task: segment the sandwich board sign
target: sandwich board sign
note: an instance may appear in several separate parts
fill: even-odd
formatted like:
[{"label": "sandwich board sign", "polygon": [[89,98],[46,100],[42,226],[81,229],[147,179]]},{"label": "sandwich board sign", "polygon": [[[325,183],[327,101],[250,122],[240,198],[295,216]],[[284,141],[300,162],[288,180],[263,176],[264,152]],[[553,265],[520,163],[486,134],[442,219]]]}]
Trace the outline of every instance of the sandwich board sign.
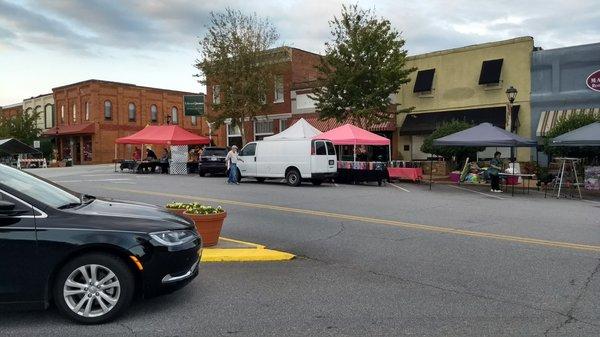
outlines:
[{"label": "sandwich board sign", "polygon": [[184,116],[200,116],[204,115],[205,108],[204,105],[204,94],[197,95],[184,95]]}]

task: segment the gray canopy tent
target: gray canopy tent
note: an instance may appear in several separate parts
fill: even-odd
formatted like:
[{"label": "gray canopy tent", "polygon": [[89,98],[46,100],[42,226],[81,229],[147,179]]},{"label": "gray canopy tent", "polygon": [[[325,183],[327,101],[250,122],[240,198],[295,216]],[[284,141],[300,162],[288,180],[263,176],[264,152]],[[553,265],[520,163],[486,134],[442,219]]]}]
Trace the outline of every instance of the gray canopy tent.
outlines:
[{"label": "gray canopy tent", "polygon": [[[459,132],[433,140],[433,146],[452,146],[475,147],[508,147],[512,148],[519,147],[533,147],[537,145],[536,141],[524,138],[508,131],[497,127],[489,123],[481,123],[481,124]],[[430,190],[432,181],[432,170],[430,170]],[[513,164],[513,172],[515,166]],[[514,184],[513,186],[513,194],[514,192]]]},{"label": "gray canopy tent", "polygon": [[27,154],[39,154],[39,151],[24,143],[14,138],[10,138],[6,139],[0,139],[0,155],[4,154],[8,155]]},{"label": "gray canopy tent", "polygon": [[[595,122],[553,138],[550,145],[555,146],[580,147],[590,146],[599,147],[600,145],[600,122]],[[580,161],[576,158],[561,157],[556,159],[561,161],[561,168],[559,174],[557,197],[560,198],[564,180],[564,176],[568,168],[571,168],[576,184],[580,199],[582,198],[580,186],[575,165]]]},{"label": "gray canopy tent", "polygon": [[556,137],[551,140],[551,145],[556,146],[600,146],[600,122],[594,122],[594,123],[587,125],[572,131],[566,133]]}]

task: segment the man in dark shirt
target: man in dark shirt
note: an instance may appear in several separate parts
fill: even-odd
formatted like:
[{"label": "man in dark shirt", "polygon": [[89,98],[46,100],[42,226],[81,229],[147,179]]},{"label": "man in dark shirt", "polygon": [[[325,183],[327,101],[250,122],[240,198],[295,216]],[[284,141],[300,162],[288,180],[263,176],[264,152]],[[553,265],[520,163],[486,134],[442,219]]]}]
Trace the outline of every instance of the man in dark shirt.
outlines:
[{"label": "man in dark shirt", "polygon": [[502,168],[502,162],[500,158],[501,154],[500,152],[495,152],[494,157],[491,161],[489,170],[488,171],[491,181],[491,191],[494,192],[501,192],[500,185],[500,179],[499,174]]}]

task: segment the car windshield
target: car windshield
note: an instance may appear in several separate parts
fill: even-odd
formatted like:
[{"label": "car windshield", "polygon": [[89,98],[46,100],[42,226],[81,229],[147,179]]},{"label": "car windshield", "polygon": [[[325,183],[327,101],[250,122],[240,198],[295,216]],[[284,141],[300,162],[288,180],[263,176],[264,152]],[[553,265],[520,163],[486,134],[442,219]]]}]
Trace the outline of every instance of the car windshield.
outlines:
[{"label": "car windshield", "polygon": [[43,180],[19,170],[0,164],[0,187],[5,186],[26,195],[31,198],[55,208],[62,208],[77,205],[81,205],[82,201],[79,197],[67,191],[57,187]]},{"label": "car windshield", "polygon": [[227,150],[225,149],[205,149],[202,154],[204,156],[226,156],[227,154]]}]

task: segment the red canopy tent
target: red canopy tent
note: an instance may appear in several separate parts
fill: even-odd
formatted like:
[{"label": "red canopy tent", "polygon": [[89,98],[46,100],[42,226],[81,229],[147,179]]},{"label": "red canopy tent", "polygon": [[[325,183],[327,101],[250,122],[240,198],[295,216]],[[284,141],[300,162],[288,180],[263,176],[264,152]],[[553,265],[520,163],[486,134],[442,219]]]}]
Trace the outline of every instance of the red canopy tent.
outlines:
[{"label": "red canopy tent", "polygon": [[179,145],[210,144],[210,139],[209,138],[197,135],[186,130],[176,125],[162,125],[158,126],[148,126],[136,133],[129,136],[116,139],[116,144],[154,144]]},{"label": "red canopy tent", "polygon": [[[313,137],[313,139],[323,139],[330,140],[335,145],[354,145],[354,161],[356,161],[356,145],[365,145],[386,146],[390,147],[390,141],[389,139],[360,128],[351,124],[346,124],[339,127]],[[391,155],[389,159],[391,160]]]}]

